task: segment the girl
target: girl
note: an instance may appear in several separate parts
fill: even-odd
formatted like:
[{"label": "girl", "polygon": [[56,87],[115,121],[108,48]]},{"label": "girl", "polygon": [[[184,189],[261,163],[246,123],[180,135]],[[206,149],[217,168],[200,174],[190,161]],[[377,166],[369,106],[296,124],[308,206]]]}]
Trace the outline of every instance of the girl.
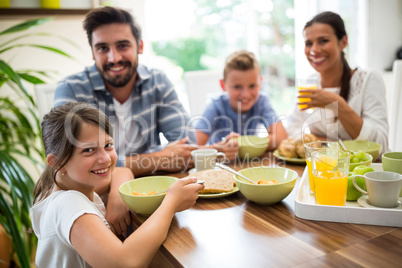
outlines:
[{"label": "girl", "polygon": [[111,175],[114,170],[117,156],[113,146],[112,129],[108,118],[99,110],[87,104],[77,103],[69,103],[55,108],[43,118],[42,127],[42,138],[46,154],[47,166],[37,183],[34,190],[34,204],[30,211],[34,230],[38,238],[38,246],[36,256],[36,267],[135,267],[148,265],[166,237],[170,224],[175,212],[184,210],[193,205],[198,197],[198,191],[203,189],[204,185],[192,184],[197,180],[193,178],[179,180],[170,187],[160,207],[133,233],[123,242],[116,237],[109,228],[108,222],[104,219],[105,209],[104,205],[94,190],[97,187],[103,188],[111,182]]},{"label": "girl", "polygon": [[[287,133],[292,136],[300,136],[302,123],[307,124],[313,134],[333,140],[343,139],[348,140],[353,139],[374,141],[381,144],[384,152],[388,150],[388,126],[384,83],[380,75],[375,72],[358,68],[351,69],[348,64],[343,51],[348,44],[348,38],[342,18],[333,12],[324,12],[317,15],[304,26],[305,55],[311,66],[317,71],[321,81],[322,90],[310,89],[301,91],[310,94],[311,101],[302,103],[307,106],[300,111],[296,106],[290,114],[287,121]],[[320,109],[314,109],[312,114],[304,110],[315,107]],[[301,95],[297,98],[306,98]],[[325,107],[325,112],[321,113]]]}]

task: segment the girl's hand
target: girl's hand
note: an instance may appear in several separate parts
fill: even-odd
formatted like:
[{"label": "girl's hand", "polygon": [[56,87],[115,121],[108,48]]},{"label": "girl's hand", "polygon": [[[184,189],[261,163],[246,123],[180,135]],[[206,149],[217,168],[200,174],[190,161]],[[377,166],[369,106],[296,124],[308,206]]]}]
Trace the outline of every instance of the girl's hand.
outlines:
[{"label": "girl's hand", "polygon": [[198,197],[198,192],[204,189],[204,184],[193,184],[198,180],[195,178],[187,178],[185,179],[180,179],[173,184],[169,187],[167,193],[163,202],[168,202],[174,208],[176,212],[182,211],[187,209],[194,205]]}]

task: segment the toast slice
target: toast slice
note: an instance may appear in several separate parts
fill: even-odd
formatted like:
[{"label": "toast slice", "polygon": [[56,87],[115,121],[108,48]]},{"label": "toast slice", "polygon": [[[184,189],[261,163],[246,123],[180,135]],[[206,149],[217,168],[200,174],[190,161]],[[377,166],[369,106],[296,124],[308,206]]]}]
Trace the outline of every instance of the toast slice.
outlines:
[{"label": "toast slice", "polygon": [[198,193],[202,194],[211,194],[229,192],[233,190],[235,182],[233,174],[225,170],[214,170],[209,170],[199,171],[190,175],[191,177],[195,177],[199,180],[203,180],[205,188]]}]

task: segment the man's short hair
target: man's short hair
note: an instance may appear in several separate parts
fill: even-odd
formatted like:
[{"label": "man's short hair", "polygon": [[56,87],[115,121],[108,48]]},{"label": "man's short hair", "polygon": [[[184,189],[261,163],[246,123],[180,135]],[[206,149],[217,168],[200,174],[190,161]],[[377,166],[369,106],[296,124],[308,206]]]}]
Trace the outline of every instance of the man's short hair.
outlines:
[{"label": "man's short hair", "polygon": [[127,11],[123,9],[108,6],[94,9],[89,12],[83,22],[83,27],[87,34],[88,40],[91,47],[92,47],[92,35],[93,31],[100,26],[115,23],[127,24],[130,25],[132,33],[136,40],[138,46],[140,45],[141,39],[141,29],[136,23],[132,15]]}]

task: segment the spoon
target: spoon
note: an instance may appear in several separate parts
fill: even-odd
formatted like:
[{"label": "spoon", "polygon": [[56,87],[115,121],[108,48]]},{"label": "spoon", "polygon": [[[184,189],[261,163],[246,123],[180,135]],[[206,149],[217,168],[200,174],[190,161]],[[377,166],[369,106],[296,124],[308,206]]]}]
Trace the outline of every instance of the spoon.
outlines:
[{"label": "spoon", "polygon": [[338,142],[343,150],[343,151],[347,152],[351,152],[349,150],[348,151],[345,145],[341,139],[338,139]]},{"label": "spoon", "polygon": [[236,171],[229,167],[225,165],[220,163],[216,163],[216,166],[220,168],[228,171],[234,174],[243,178],[249,182],[253,184],[257,184],[257,183],[248,178]]},{"label": "spoon", "polygon": [[[195,184],[204,184],[204,181],[202,180],[197,180],[197,181],[193,183]],[[152,195],[157,195],[160,194],[165,193],[168,191],[166,190],[158,192],[157,192],[154,194]],[[192,178],[194,178],[193,176]]]}]

